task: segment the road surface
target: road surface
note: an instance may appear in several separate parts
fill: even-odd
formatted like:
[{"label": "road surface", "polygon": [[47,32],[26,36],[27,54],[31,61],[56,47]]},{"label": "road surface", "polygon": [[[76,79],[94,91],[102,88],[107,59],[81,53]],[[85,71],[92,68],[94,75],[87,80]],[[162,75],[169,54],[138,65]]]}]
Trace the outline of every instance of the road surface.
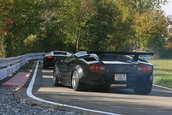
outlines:
[{"label": "road surface", "polygon": [[85,91],[74,91],[72,88],[68,87],[54,87],[53,85],[52,76],[53,72],[52,69],[42,69],[42,62],[40,62],[39,65],[34,87],[33,91],[33,95],[34,95],[39,98],[49,101],[75,106],[89,109],[94,110],[119,114],[128,115],[172,115],[172,90],[156,87],[154,85],[152,92],[148,95],[137,95],[131,90],[122,89],[118,89],[114,87],[112,87],[110,91],[106,93],[99,92]]}]

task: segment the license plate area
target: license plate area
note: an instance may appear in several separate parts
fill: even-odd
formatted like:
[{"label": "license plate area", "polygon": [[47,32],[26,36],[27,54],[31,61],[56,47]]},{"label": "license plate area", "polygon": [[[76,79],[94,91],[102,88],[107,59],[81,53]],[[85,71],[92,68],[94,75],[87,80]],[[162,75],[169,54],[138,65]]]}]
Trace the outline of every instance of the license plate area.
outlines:
[{"label": "license plate area", "polygon": [[127,79],[127,75],[125,74],[114,74],[114,80],[117,81],[126,81]]}]

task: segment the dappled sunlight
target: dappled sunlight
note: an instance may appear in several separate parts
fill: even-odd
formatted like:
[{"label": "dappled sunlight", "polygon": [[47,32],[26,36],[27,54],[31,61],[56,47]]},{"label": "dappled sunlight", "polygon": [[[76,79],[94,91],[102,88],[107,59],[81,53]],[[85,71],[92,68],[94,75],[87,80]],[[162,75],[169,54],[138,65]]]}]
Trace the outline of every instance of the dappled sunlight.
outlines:
[{"label": "dappled sunlight", "polygon": [[43,78],[48,78],[52,79],[54,77],[50,74],[45,75],[47,76],[43,76]]},{"label": "dappled sunlight", "polygon": [[53,78],[53,71],[51,70],[42,70],[42,74],[43,76],[41,77],[46,78]]}]

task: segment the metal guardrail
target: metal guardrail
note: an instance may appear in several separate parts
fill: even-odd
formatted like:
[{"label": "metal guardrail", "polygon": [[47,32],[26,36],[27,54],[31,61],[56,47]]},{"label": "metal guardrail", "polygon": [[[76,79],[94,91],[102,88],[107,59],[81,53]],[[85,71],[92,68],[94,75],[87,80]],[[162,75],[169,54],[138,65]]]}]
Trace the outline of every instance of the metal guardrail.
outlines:
[{"label": "metal guardrail", "polygon": [[1,80],[7,77],[11,74],[15,72],[27,62],[30,60],[39,59],[43,58],[45,54],[46,53],[31,53],[27,54],[15,57],[5,58],[0,58],[0,80]]}]

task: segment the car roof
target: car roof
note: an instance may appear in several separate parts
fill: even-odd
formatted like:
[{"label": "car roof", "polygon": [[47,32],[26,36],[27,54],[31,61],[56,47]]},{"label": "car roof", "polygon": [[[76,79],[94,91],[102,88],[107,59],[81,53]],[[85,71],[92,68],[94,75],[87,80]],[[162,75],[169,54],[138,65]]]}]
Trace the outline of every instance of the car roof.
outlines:
[{"label": "car roof", "polygon": [[78,57],[87,56],[89,54],[85,51],[81,51],[74,54],[74,55]]},{"label": "car roof", "polygon": [[71,56],[72,54],[68,52],[64,51],[52,51],[48,53],[47,52],[46,56]]}]

